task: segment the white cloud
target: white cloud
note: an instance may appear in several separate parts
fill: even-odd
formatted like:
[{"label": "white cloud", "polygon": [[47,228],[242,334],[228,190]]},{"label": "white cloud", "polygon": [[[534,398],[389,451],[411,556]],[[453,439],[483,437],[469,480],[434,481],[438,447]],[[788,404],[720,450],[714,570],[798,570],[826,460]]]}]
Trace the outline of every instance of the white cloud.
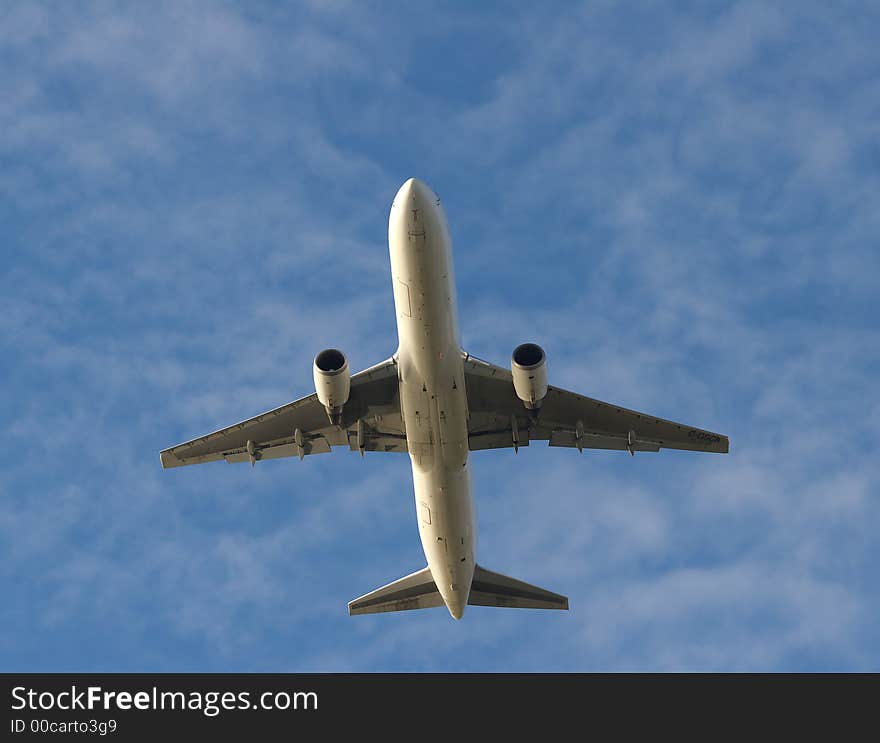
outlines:
[{"label": "white cloud", "polygon": [[[740,3],[717,15],[668,16],[654,7],[624,14],[611,3],[543,18],[539,34],[529,14],[439,20],[407,36],[395,13],[363,13],[358,6],[243,14],[231,6],[197,5],[49,13],[39,5],[16,7],[4,24],[3,173],[6,294],[0,300],[0,337],[6,360],[4,502],[0,512],[5,582],[13,587],[3,622],[30,630],[33,643],[0,645],[10,667],[46,666],[40,642],[123,625],[122,645],[155,669],[568,669],[725,669],[866,668],[875,663],[870,624],[877,603],[864,578],[874,563],[877,404],[872,393],[877,362],[874,139],[875,57],[863,26],[826,10],[784,15],[760,4]],[[503,363],[515,343],[532,338],[549,349],[552,379],[563,386],[732,434],[728,458],[525,450],[474,455],[481,561],[489,567],[572,595],[568,615],[471,609],[459,624],[439,612],[347,619],[344,601],[421,565],[406,457],[331,458],[162,473],[156,451],[176,440],[307,394],[311,357],[320,346],[341,345],[357,367],[379,361],[396,345],[388,284],[384,218],[398,181],[419,174],[442,190],[456,243],[463,332],[469,351]],[[434,95],[405,71],[418,60],[420,35],[449,34],[472,23],[492,27],[515,48],[506,66],[480,75],[479,97]],[[81,669],[75,648],[55,662]],[[110,650],[98,667],[121,662]]]}]

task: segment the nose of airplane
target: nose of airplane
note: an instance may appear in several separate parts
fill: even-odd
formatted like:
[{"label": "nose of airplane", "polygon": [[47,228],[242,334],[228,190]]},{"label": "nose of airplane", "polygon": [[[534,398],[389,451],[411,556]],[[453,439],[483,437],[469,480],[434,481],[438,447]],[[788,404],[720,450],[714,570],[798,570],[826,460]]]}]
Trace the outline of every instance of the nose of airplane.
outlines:
[{"label": "nose of airplane", "polygon": [[410,178],[401,186],[395,198],[395,204],[407,207],[411,209],[418,209],[431,202],[433,193],[429,187],[423,182],[416,178]]}]

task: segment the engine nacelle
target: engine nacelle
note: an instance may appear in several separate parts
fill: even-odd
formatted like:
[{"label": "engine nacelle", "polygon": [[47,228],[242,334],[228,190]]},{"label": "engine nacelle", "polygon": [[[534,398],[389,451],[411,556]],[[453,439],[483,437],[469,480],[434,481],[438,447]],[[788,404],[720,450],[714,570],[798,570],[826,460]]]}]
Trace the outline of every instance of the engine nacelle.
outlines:
[{"label": "engine nacelle", "polygon": [[516,347],[512,355],[511,367],[515,391],[517,396],[524,404],[526,408],[531,410],[539,408],[547,392],[548,387],[547,382],[546,356],[544,350],[536,344],[530,343],[525,343]]},{"label": "engine nacelle", "polygon": [[344,354],[336,349],[325,349],[316,355],[313,366],[315,387],[318,399],[326,409],[331,422],[338,425],[341,421],[342,409],[350,396],[350,372],[348,363]]}]

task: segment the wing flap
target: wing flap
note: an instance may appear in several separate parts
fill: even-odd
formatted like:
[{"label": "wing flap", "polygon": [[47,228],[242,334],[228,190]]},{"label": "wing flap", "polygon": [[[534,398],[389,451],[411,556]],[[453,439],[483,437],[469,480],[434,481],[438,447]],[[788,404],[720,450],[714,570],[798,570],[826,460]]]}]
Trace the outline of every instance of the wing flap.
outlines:
[{"label": "wing flap", "polygon": [[[268,460],[302,455],[306,456],[331,452],[331,447],[326,438],[321,434],[303,442],[301,453],[299,447],[293,440],[265,445],[256,448],[254,456],[256,461]],[[222,455],[225,460],[230,463],[245,463],[250,462],[251,458],[246,448],[240,448]]]},{"label": "wing flap", "polygon": [[[469,434],[469,450],[474,451],[510,447],[514,445],[512,427],[489,431],[475,431]],[[523,447],[529,446],[529,432],[527,428],[517,430],[517,437],[516,446]]]},{"label": "wing flap", "polygon": [[659,452],[661,447],[658,443],[654,442],[636,439],[631,444],[626,436],[613,436],[584,432],[579,439],[576,431],[562,430],[552,430],[549,440],[549,446],[556,447],[566,447],[577,448],[580,443],[580,448],[648,452]]},{"label": "wing flap", "polygon": [[[377,452],[387,452],[408,453],[407,441],[405,433],[393,431],[378,432],[374,430],[370,430],[365,433],[364,442],[364,451]],[[352,430],[348,432],[348,444],[351,451],[359,451],[357,430]]]}]

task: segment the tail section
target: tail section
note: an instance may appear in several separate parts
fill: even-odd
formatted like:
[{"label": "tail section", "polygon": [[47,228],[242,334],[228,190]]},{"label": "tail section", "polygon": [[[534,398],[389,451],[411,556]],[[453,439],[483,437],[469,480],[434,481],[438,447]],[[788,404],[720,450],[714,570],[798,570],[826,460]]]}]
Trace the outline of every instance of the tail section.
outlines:
[{"label": "tail section", "polygon": [[483,568],[476,565],[468,601],[469,605],[515,608],[548,609],[568,609],[568,598],[541,588]]},{"label": "tail section", "polygon": [[354,615],[409,610],[444,606],[444,601],[437,588],[429,568],[425,568],[386,585],[350,602],[348,606],[350,615]]},{"label": "tail section", "polygon": [[[514,608],[547,609],[569,609],[567,597],[489,570],[476,565],[467,604],[471,605]],[[348,606],[350,615],[400,611],[444,606],[444,600],[437,588],[429,568],[427,567],[386,585],[350,602]]]}]

